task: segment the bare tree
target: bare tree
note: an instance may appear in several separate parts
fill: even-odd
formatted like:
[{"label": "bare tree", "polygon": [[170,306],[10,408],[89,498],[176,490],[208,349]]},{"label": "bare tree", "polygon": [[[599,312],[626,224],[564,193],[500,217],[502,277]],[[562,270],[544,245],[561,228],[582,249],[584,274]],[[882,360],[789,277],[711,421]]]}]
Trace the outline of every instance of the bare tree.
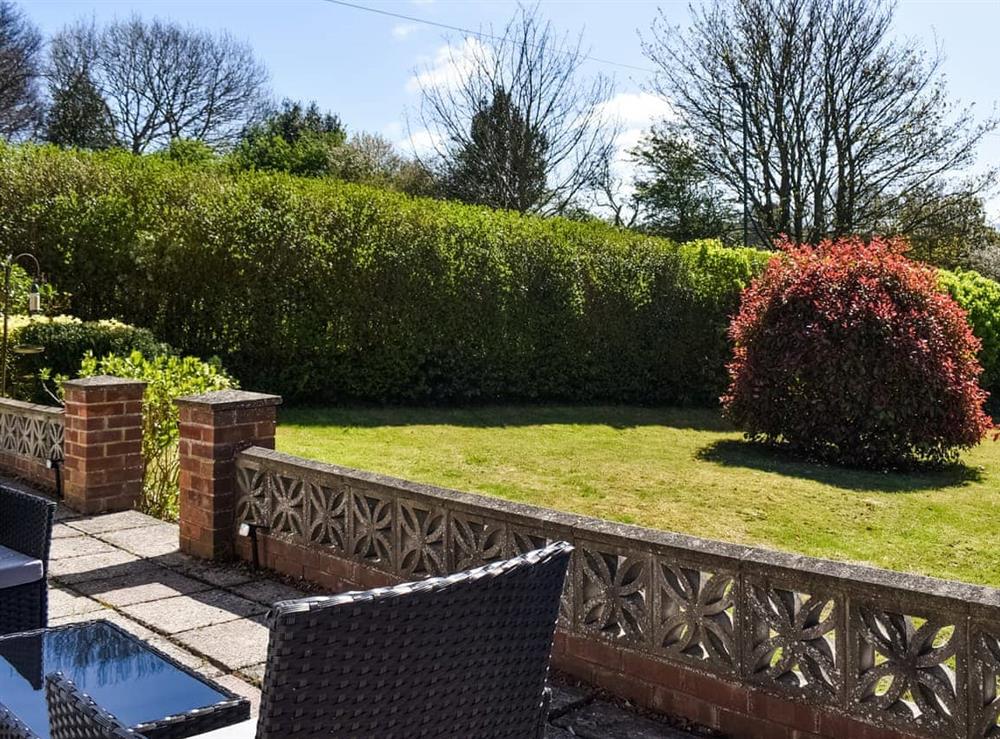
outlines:
[{"label": "bare tree", "polygon": [[41,65],[42,40],[39,32],[11,1],[0,0],[0,137],[13,138],[34,132],[41,119],[42,105],[39,84]]},{"label": "bare tree", "polygon": [[691,26],[684,32],[669,25],[662,12],[643,48],[659,69],[653,88],[668,99],[678,114],[672,128],[699,145],[705,169],[738,196],[743,186],[742,114],[745,106],[748,123],[748,191],[753,223],[759,240],[765,243],[781,233],[812,243],[828,235],[874,232],[892,221],[900,203],[916,192],[938,191],[947,196],[980,194],[994,182],[996,169],[978,177],[959,177],[975,160],[977,145],[998,124],[995,116],[978,123],[969,108],[956,106],[948,97],[941,73],[942,52],[922,50],[916,43],[891,38],[894,5],[886,0],[714,0],[692,11]]},{"label": "bare tree", "polygon": [[499,34],[490,27],[458,47],[451,46],[444,73],[427,70],[416,76],[422,95],[419,119],[432,143],[433,152],[426,164],[446,183],[453,183],[447,194],[469,201],[526,212],[559,213],[572,207],[585,192],[594,187],[614,149],[616,130],[603,116],[601,106],[614,91],[610,79],[599,75],[588,81],[582,80],[581,68],[587,57],[580,40],[558,35],[549,22],[541,20],[536,9],[521,7]]},{"label": "bare tree", "polygon": [[51,49],[51,84],[58,88],[85,73],[107,102],[115,122],[119,139],[136,154],[164,145],[174,138],[191,138],[215,146],[228,145],[236,139],[261,106],[268,74],[248,45],[225,34],[216,35],[159,20],[147,22],[136,16],[128,20],[114,22],[102,28],[82,22],[64,29],[53,39]]}]

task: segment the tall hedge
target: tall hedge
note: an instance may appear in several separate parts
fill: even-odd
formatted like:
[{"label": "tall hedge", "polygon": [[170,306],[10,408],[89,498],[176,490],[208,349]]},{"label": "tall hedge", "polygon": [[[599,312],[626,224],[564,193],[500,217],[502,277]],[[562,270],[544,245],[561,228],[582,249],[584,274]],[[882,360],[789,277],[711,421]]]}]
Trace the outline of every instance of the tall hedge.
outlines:
[{"label": "tall hedge", "polygon": [[354,185],[253,172],[238,175],[122,153],[83,154],[44,147],[0,145],[0,221],[15,244],[34,250],[58,288],[71,293],[71,312],[85,319],[116,318],[147,329],[183,353],[219,357],[245,388],[275,391],[291,399],[314,401],[482,401],[506,399],[599,400],[660,403],[715,403],[725,387],[726,330],[742,289],[766,264],[766,254],[706,242],[680,245],[591,223],[529,217],[407,196]]}]

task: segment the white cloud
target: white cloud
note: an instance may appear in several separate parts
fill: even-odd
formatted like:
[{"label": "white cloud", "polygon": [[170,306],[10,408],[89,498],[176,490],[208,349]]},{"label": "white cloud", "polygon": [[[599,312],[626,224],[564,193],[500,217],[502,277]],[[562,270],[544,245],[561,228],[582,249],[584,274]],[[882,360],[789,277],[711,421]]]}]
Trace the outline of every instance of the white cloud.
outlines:
[{"label": "white cloud", "polygon": [[669,103],[659,96],[646,92],[623,92],[617,94],[600,105],[600,111],[605,118],[610,121],[616,121],[625,128],[634,128],[647,129],[653,123],[674,117],[674,113]]},{"label": "white cloud", "polygon": [[441,138],[439,134],[427,129],[420,129],[403,136],[396,144],[397,148],[410,153],[425,156],[433,154],[441,142]]},{"label": "white cloud", "polygon": [[631,192],[636,169],[630,153],[654,124],[672,118],[676,115],[669,102],[660,97],[647,92],[620,92],[599,106],[599,113],[607,125],[618,127],[615,155],[611,165],[613,175],[618,181],[620,194],[624,196]]},{"label": "white cloud", "polygon": [[426,6],[434,4],[437,0],[410,0],[412,5],[421,6]]},{"label": "white cloud", "polygon": [[391,30],[391,33],[394,39],[403,40],[422,28],[419,24],[413,23],[400,23],[393,26]]},{"label": "white cloud", "polygon": [[485,54],[491,54],[491,50],[478,39],[470,36],[465,38],[459,46],[445,45],[438,48],[432,60],[416,71],[406,84],[407,91],[412,93],[424,88],[456,88],[473,70],[477,58],[481,58]]}]

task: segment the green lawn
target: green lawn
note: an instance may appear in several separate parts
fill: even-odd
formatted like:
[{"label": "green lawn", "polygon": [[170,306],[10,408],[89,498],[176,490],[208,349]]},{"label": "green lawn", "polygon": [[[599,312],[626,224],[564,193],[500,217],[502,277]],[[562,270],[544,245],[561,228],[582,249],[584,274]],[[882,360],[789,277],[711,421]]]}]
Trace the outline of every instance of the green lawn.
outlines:
[{"label": "green lawn", "polygon": [[1000,442],[989,441],[964,456],[962,466],[936,472],[893,474],[854,471],[798,461],[746,443],[711,411],[609,407],[502,407],[467,409],[287,409],[282,411],[277,443],[279,450],[338,464],[594,516],[736,542],[759,544],[825,557],[868,562],[885,567],[1000,586]]}]

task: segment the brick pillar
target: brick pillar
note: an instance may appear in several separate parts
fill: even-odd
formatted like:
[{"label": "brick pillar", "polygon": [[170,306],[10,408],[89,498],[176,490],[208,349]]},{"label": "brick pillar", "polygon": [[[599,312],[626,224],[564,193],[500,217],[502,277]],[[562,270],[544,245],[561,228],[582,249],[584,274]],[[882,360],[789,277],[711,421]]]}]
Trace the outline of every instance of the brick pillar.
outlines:
[{"label": "brick pillar", "polygon": [[145,382],[108,376],[97,376],[64,382],[65,398],[64,495],[66,504],[75,510],[86,513],[94,513],[127,510],[134,508],[143,491],[144,461],[142,455],[142,400]]},{"label": "brick pillar", "polygon": [[203,558],[228,559],[234,556],[235,518],[235,457],[241,450],[251,446],[274,448],[276,408],[282,400],[279,396],[232,390],[225,390],[180,398],[176,400],[180,413],[180,549],[186,553]]}]

